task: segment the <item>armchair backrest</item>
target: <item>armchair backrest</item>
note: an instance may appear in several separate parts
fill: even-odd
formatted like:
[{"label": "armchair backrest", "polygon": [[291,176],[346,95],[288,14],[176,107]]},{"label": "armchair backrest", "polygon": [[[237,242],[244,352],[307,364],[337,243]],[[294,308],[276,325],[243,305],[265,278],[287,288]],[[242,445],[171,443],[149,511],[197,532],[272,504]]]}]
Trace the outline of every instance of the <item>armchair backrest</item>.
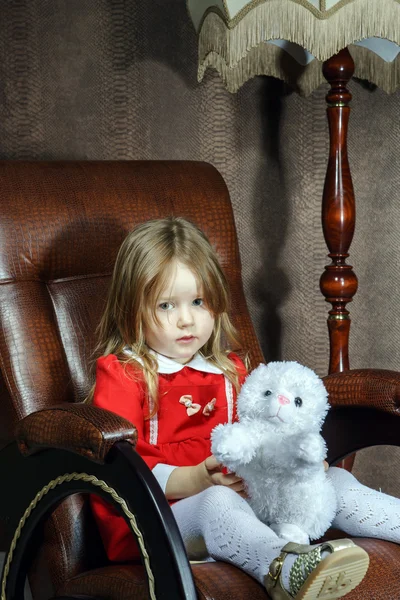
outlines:
[{"label": "armchair backrest", "polygon": [[[33,411],[62,402],[80,402],[85,398],[92,384],[91,363],[96,327],[101,314],[116,254],[124,237],[135,225],[148,219],[176,215],[184,216],[199,225],[209,237],[217,251],[231,286],[234,311],[232,317],[250,354],[250,362],[254,366],[263,360],[246,305],[242,287],[239,251],[229,194],[223,179],[213,167],[204,163],[182,162],[34,162],[0,161],[0,395],[0,447],[12,439],[16,422]],[[99,554],[87,550],[96,546],[94,530],[81,515],[86,512],[82,498],[71,498],[58,509],[46,526],[43,556],[55,585],[99,560]],[[60,545],[62,537],[66,557],[53,551]]]}]

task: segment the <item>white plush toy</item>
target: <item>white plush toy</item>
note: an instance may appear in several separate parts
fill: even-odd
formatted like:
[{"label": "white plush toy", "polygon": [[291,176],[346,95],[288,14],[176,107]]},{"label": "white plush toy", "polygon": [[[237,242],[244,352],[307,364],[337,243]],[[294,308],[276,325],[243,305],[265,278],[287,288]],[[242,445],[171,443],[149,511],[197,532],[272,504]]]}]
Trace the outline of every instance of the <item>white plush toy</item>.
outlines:
[{"label": "white plush toy", "polygon": [[261,364],[247,377],[238,397],[237,407],[239,422],[217,426],[212,433],[212,452],[221,463],[245,481],[249,497],[248,501],[259,519],[271,527],[279,537],[298,543],[306,543],[323,535],[330,526],[335,515],[337,502],[333,487],[324,470],[323,460],[326,456],[326,445],[320,433],[321,427],[329,407],[326,390],[321,379],[310,369],[295,362],[272,362],[266,365]]}]

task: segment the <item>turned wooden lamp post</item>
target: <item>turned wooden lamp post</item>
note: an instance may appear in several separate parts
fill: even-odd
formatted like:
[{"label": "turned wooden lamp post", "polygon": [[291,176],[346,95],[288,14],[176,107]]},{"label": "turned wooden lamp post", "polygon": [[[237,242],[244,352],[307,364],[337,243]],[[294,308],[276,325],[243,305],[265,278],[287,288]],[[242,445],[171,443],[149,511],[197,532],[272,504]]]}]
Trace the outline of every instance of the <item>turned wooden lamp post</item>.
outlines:
[{"label": "turned wooden lamp post", "polygon": [[217,69],[229,91],[235,92],[249,79],[257,75],[270,75],[283,79],[303,95],[309,94],[326,79],[332,86],[326,97],[330,136],[330,150],[322,204],[322,226],[331,261],[321,276],[320,288],[327,301],[332,305],[328,319],[330,346],[329,373],[349,369],[349,343],[350,317],[346,306],[352,299],[357,290],[357,278],[351,266],[346,263],[355,228],[355,200],[347,152],[347,134],[351,95],[346,86],[353,75],[368,80],[390,93],[400,84],[400,0],[187,0],[187,6],[199,37],[199,82],[208,66]]},{"label": "turned wooden lamp post", "polygon": [[355,199],[347,152],[347,135],[351,95],[346,86],[354,72],[354,62],[348,50],[344,49],[324,63],[322,72],[331,86],[326,98],[328,105],[327,111],[330,135],[330,149],[322,203],[322,224],[324,235],[332,262],[326,266],[320,280],[321,292],[333,308],[329,311],[328,324],[330,343],[330,354],[329,373],[350,369],[348,349],[350,326],[349,312],[346,306],[352,299],[357,290],[358,282],[352,267],[346,263],[355,228]]}]

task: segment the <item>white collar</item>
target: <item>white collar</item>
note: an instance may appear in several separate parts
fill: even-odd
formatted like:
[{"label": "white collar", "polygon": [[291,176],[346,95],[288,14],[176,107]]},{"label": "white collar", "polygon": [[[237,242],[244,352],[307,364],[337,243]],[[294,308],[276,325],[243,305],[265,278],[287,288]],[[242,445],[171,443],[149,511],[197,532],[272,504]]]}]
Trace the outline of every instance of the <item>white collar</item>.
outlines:
[{"label": "white collar", "polygon": [[[157,372],[161,374],[172,374],[181,371],[185,366],[203,372],[215,374],[222,374],[223,371],[208,361],[198,353],[195,354],[191,361],[185,364],[181,364],[150,349],[150,354],[156,357],[158,365]],[[135,355],[131,349],[127,345],[124,349],[124,353],[134,357],[139,363],[143,365],[143,360]]]}]

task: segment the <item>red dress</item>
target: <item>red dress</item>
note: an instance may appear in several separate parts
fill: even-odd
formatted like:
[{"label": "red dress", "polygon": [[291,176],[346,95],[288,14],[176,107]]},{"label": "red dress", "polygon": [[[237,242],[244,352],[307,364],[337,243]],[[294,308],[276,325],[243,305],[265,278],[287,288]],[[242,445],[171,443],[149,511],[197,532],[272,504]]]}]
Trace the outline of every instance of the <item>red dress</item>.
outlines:
[{"label": "red dress", "polygon": [[[222,372],[199,356],[185,366],[166,358],[166,368],[159,367],[159,408],[157,414],[149,420],[145,418],[148,411],[143,378],[139,370],[129,373],[113,354],[98,359],[93,405],[112,411],[132,422],[136,426],[138,433],[137,451],[152,470],[163,488],[173,467],[197,465],[211,455],[211,430],[218,424],[236,420],[236,391]],[[130,530],[122,517],[108,504],[96,496],[91,496],[91,504],[109,559],[113,561],[128,561],[138,557]],[[241,385],[244,381],[246,370],[238,355],[229,354],[237,368]]]}]

